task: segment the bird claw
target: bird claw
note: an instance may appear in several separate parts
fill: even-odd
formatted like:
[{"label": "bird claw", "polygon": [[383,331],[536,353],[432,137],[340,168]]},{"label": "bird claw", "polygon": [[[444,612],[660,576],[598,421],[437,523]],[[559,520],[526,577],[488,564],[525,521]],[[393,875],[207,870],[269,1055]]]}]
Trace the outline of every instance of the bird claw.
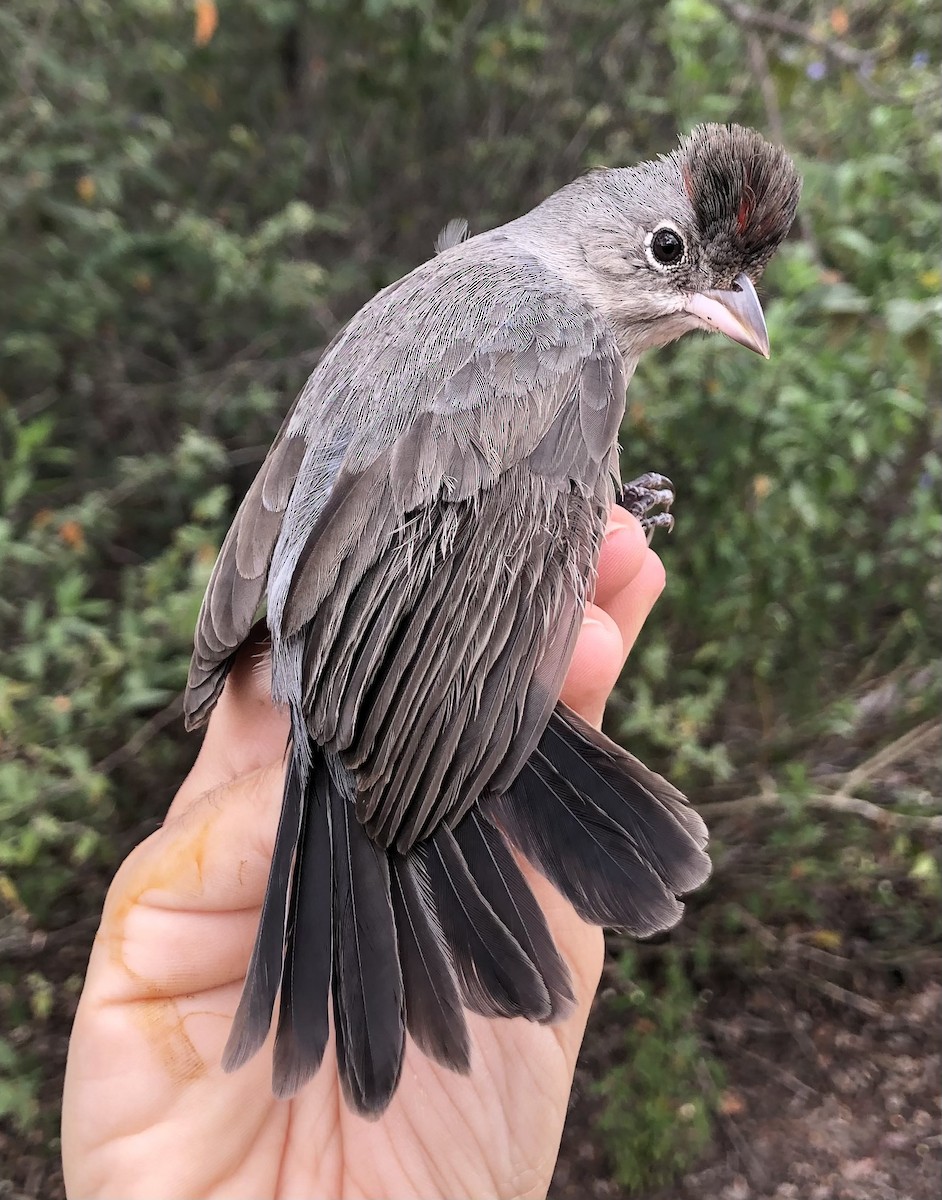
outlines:
[{"label": "bird claw", "polygon": [[664,529],[668,534],[672,531],[675,523],[674,518],[669,512],[660,512],[640,521],[645,532],[648,545],[650,545],[656,529]]},{"label": "bird claw", "polygon": [[[652,540],[655,530],[663,529],[670,533],[674,526],[674,519],[669,510],[675,498],[674,486],[669,478],[660,474],[649,472],[624,485],[617,497],[617,503],[638,519],[646,533],[648,544]],[[658,512],[651,512],[657,508],[665,510]]]}]

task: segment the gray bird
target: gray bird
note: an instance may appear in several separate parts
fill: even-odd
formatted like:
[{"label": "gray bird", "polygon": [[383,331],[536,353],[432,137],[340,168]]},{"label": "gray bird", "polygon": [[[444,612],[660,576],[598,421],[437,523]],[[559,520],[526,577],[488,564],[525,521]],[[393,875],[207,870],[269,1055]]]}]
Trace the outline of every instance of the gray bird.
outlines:
[{"label": "gray bird", "polygon": [[[272,1087],[280,1097],[294,1094],[320,1067],[332,1024],[343,1093],[356,1112],[376,1116],[388,1105],[400,1077],[406,1033],[434,1061],[466,1073],[472,1055],[464,1011],[547,1022],[563,1018],[574,1004],[569,974],[511,848],[523,854],[590,921],[644,937],[677,923],[685,895],[709,876],[705,826],[676,789],[559,703],[619,477],[617,438],[630,379],[642,352],[696,329],[715,329],[767,357],[768,338],[754,283],[793,222],[801,182],[787,154],[741,126],[704,125],[694,130],[671,155],[630,168],[594,171],[558,191],[525,216],[467,240],[455,229],[436,256],[371,299],[333,340],[296,401],[224,540],[199,617],[186,698],[188,727],[205,721],[264,603],[271,640],[273,700],[291,713],[284,799],[260,925],[223,1064],[236,1070],[267,1038],[280,988]],[[623,498],[653,526],[668,514],[647,515],[671,495],[662,478],[650,475],[629,486]]]}]

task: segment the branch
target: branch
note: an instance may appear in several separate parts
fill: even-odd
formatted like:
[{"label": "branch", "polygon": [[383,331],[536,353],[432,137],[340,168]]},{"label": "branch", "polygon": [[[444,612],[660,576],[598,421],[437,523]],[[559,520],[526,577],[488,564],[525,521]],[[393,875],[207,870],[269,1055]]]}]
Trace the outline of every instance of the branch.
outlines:
[{"label": "branch", "polygon": [[[847,796],[840,793],[813,793],[802,798],[802,803],[811,808],[854,815],[873,822],[895,828],[918,829],[933,832],[942,832],[942,813],[929,816],[898,813],[856,796]],[[765,792],[760,794],[698,806],[698,811],[711,817],[749,814],[764,809],[782,808],[782,798],[778,792]]]},{"label": "branch", "polygon": [[[833,812],[845,813],[894,828],[942,832],[942,814],[923,815],[899,813],[853,794],[860,785],[869,781],[881,770],[909,754],[915,752],[942,735],[942,721],[930,720],[909,731],[875,753],[847,774],[835,792],[814,792],[801,799],[806,806]],[[781,794],[769,780],[760,793],[725,801],[720,801],[699,806],[699,811],[711,817],[748,814],[764,809],[775,809],[783,806]]]},{"label": "branch", "polygon": [[755,9],[734,0],[713,0],[714,4],[741,26],[746,28],[770,30],[807,43],[841,64],[858,69],[871,66],[875,60],[875,55],[857,49],[837,40],[820,36],[811,27],[789,17],[763,9]]},{"label": "branch", "polygon": [[870,779],[879,771],[918,749],[922,749],[925,744],[942,736],[942,722],[935,720],[928,720],[908,731],[872,755],[848,774],[840,789],[840,794],[850,794],[862,783]]},{"label": "branch", "polygon": [[183,695],[176,697],[166,706],[138,728],[129,740],[123,745],[115,749],[94,765],[93,770],[102,774],[109,774],[120,765],[139,754],[145,745],[159,732],[179,716],[183,707]]},{"label": "branch", "polygon": [[[871,1017],[881,1017],[884,1011],[877,1002],[850,990],[803,967],[796,967],[789,960],[797,959],[822,964],[818,953],[807,953],[817,949],[805,945],[793,937],[783,939],[739,904],[733,906],[742,922],[752,931],[765,949],[784,958],[786,969],[803,983],[811,985],[825,995]],[[836,956],[824,954],[825,966],[832,967],[832,958],[839,966],[849,962]]]},{"label": "branch", "polygon": [[[786,138],[776,84],[769,66],[768,58],[761,38],[754,32],[745,32],[751,70],[762,97],[769,129],[775,141],[780,145],[786,145]],[[817,263],[821,264],[821,257],[811,220],[804,206],[799,206],[797,218],[802,238]]]},{"label": "branch", "polygon": [[20,961],[36,958],[47,952],[53,952],[62,947],[84,947],[90,942],[99,924],[99,916],[95,913],[52,931],[31,928],[19,921],[12,925],[0,919],[0,961]]},{"label": "branch", "polygon": [[838,39],[819,35],[812,27],[787,16],[765,9],[753,8],[736,0],[713,0],[714,5],[734,21],[748,38],[750,31],[761,30],[775,33],[804,42],[817,50],[825,57],[854,71],[863,89],[874,98],[888,104],[909,104],[935,97],[939,90],[931,86],[923,95],[913,99],[900,96],[877,85],[869,77],[869,73],[877,62],[888,55],[860,50]]}]

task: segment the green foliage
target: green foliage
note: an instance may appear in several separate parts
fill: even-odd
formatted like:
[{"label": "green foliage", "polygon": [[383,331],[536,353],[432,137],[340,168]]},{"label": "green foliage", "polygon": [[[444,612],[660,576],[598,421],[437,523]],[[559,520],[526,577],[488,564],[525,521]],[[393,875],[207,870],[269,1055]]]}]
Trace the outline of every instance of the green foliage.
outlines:
[{"label": "green foliage", "polygon": [[114,818],[109,761],[121,757],[120,746],[132,736],[143,715],[171,702],[183,685],[190,634],[215,551],[216,530],[227,493],[217,488],[204,494],[164,549],[149,561],[127,564],[109,584],[115,589],[110,595],[96,574],[114,535],[120,507],[140,488],[175,487],[178,480],[190,478],[194,498],[208,466],[219,460],[219,446],[191,432],[170,457],[138,458],[124,479],[110,488],[91,488],[63,507],[35,507],[26,501],[42,495],[44,479],[73,460],[71,449],[52,445],[53,422],[46,416],[21,423],[10,409],[0,414],[6,447],[0,491],[5,515],[0,525],[0,570],[4,579],[0,617],[7,634],[0,688],[0,882],[41,923],[52,918],[80,866],[109,848],[101,842]]},{"label": "green foliage", "polygon": [[26,1128],[36,1119],[38,1108],[36,1095],[38,1072],[35,1067],[25,1070],[21,1058],[6,1039],[0,1037],[0,1119],[8,1118],[20,1128]]},{"label": "green foliage", "polygon": [[626,993],[609,1002],[625,1025],[624,1060],[610,1070],[597,1089],[606,1101],[599,1124],[614,1163],[616,1179],[631,1195],[669,1183],[694,1164],[710,1143],[713,1120],[723,1082],[723,1070],[704,1048],[694,1025],[695,995],[682,965],[674,956],[666,955],[661,983],[638,982],[634,957],[626,952],[618,962]]}]

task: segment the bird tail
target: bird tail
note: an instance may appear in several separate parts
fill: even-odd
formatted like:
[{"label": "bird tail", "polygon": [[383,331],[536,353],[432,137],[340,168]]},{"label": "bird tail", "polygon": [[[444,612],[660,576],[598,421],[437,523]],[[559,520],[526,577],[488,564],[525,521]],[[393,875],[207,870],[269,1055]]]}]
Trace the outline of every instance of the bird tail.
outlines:
[{"label": "bird tail", "polygon": [[712,867],[705,849],[708,839],[705,824],[677,789],[563,705],[558,704],[541,740],[509,790],[489,805],[489,816],[499,824],[513,845],[569,900],[585,921],[626,931],[634,937],[646,937],[677,924],[684,910],[679,898],[705,883]]},{"label": "bird tail", "polygon": [[353,778],[336,757],[312,747],[310,766],[292,749],[271,869],[254,950],[222,1065],[234,1071],[259,1050],[268,1035],[280,986],[273,1061],[273,1090],[280,1097],[291,1096],[318,1070],[333,1022],[341,1087],[352,1109],[377,1117],[390,1102],[401,1072],[406,1031],[425,1054],[455,1072],[470,1068],[470,1045],[464,1009],[490,1017],[519,1017],[547,1023],[566,1017],[575,1003],[569,975],[540,908],[510,848],[514,846],[570,900],[583,919],[645,936],[675,924],[683,909],[677,897],[700,885],[709,873],[704,824],[672,786],[560,705],[532,756],[505,795],[486,799],[451,829],[443,825],[406,855],[379,847],[355,818]]}]

